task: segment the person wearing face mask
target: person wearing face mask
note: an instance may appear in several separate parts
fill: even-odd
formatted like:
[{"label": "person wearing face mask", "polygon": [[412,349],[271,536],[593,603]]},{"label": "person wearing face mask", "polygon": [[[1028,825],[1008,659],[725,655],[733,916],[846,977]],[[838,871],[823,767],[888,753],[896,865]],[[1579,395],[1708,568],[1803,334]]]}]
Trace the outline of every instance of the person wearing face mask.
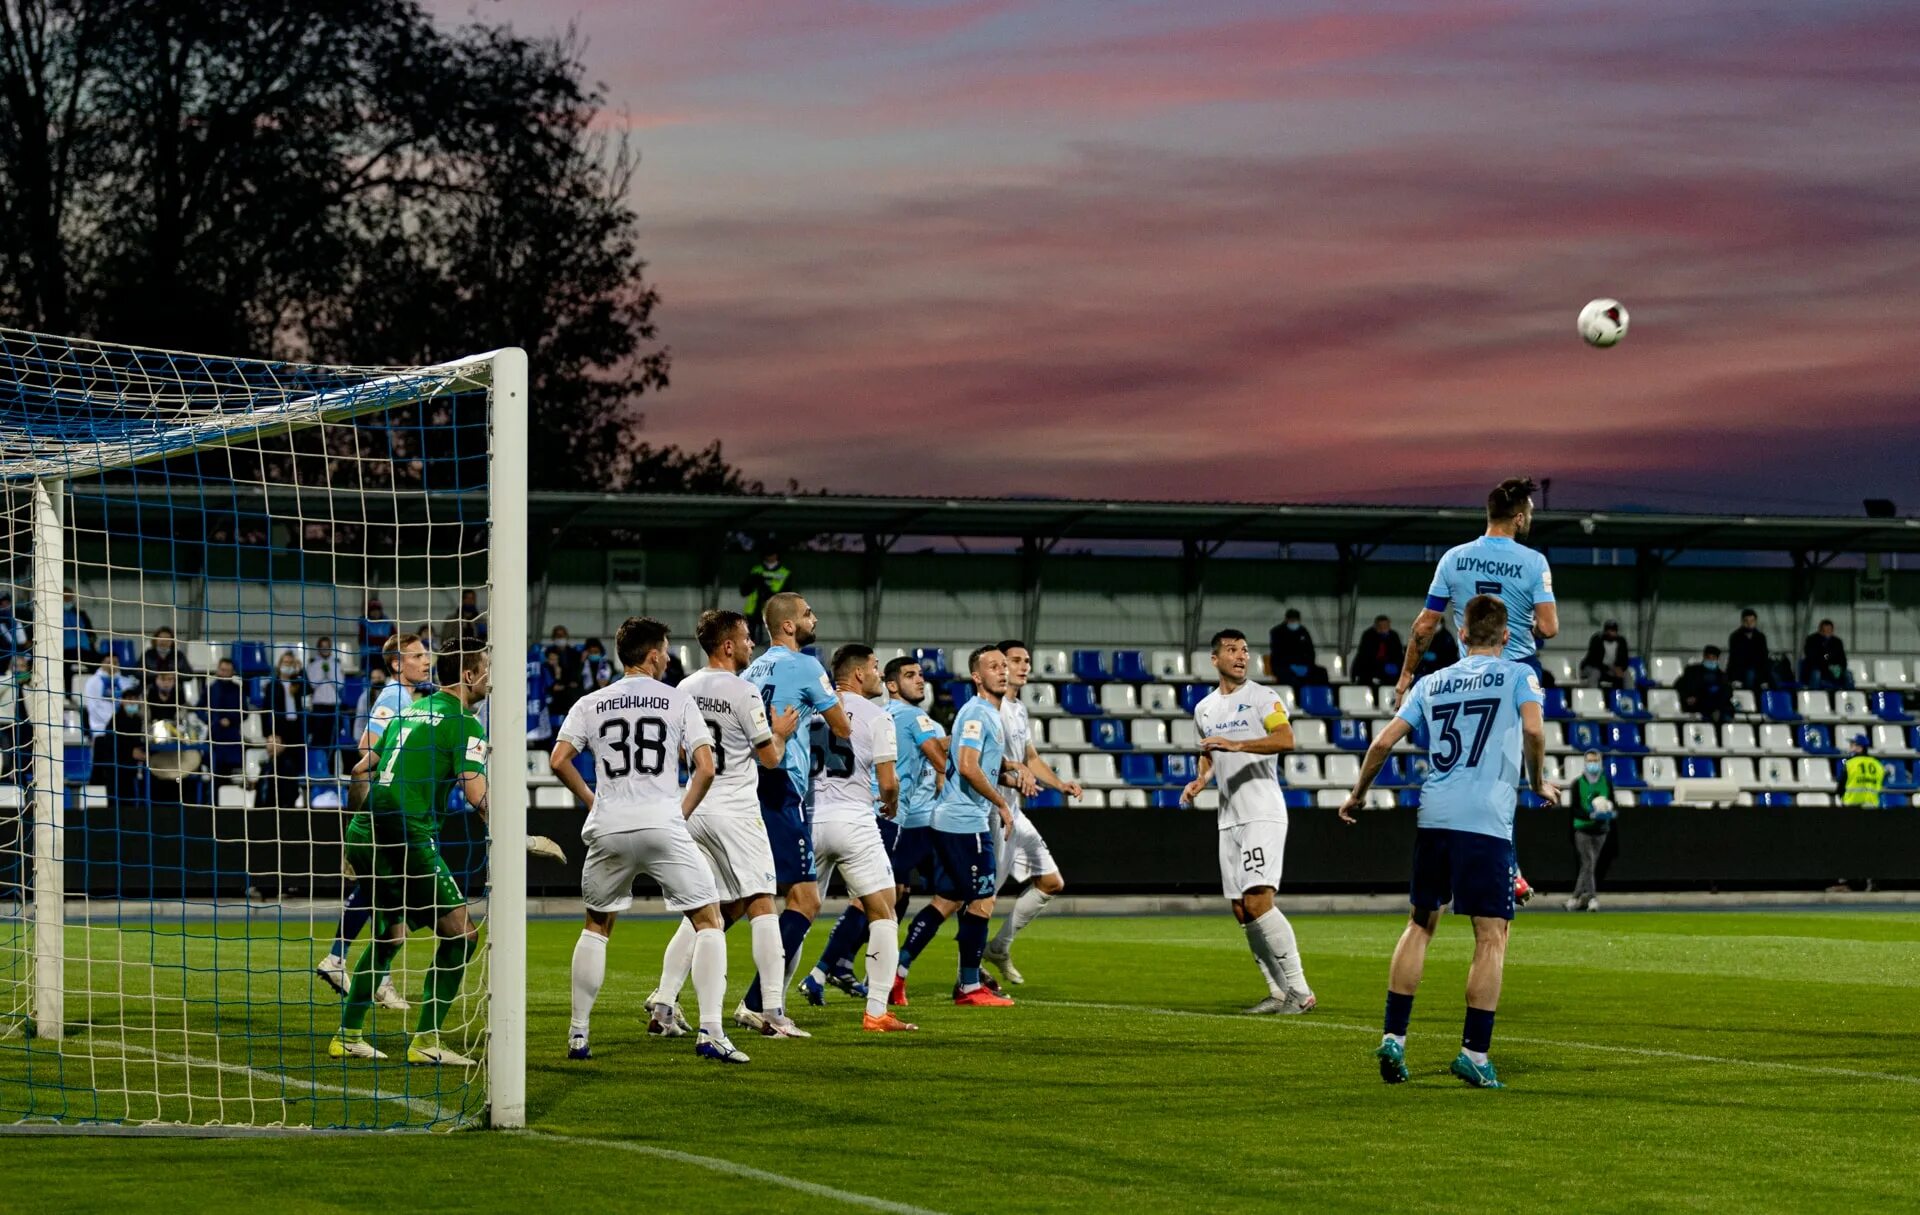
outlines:
[{"label": "person wearing face mask", "polygon": [[1308,685],[1323,685],[1329,682],[1326,668],[1315,664],[1316,650],[1310,631],[1304,626],[1299,610],[1288,608],[1281,623],[1269,631],[1269,655],[1272,674],[1276,681],[1296,689]]},{"label": "person wearing face mask", "polygon": [[1686,668],[1675,684],[1684,711],[1697,714],[1705,720],[1721,724],[1730,722],[1733,716],[1731,680],[1720,664],[1721,652],[1718,646],[1709,645],[1704,647],[1701,661]]},{"label": "person wearing face mask", "polygon": [[244,749],[242,738],[242,721],[245,710],[244,691],[231,658],[222,657],[217,660],[213,676],[207,682],[206,699],[210,720],[210,758],[215,776],[221,778],[229,777],[243,769]]},{"label": "person wearing face mask", "polygon": [[1598,750],[1586,752],[1583,772],[1574,787],[1573,837],[1580,868],[1572,895],[1565,901],[1567,911],[1599,911],[1596,874],[1601,854],[1605,847],[1615,810],[1617,796]]},{"label": "person wearing face mask", "polygon": [[192,674],[193,670],[179,649],[173,629],[163,626],[154,631],[142,662],[142,677],[147,686],[150,699],[154,680],[161,674],[170,674],[177,678]]},{"label": "person wearing face mask", "polygon": [[303,710],[309,695],[309,686],[293,651],[283,651],[278,661],[278,672],[270,692],[271,733],[289,746],[303,747],[306,741]]}]

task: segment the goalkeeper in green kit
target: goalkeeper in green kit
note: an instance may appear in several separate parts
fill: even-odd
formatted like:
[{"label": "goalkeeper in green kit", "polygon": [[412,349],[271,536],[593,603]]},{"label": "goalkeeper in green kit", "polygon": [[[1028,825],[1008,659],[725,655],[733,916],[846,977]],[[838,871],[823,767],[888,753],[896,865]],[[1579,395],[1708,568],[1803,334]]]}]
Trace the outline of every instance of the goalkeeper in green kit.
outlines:
[{"label": "goalkeeper in green kit", "polygon": [[[491,682],[487,652],[477,647],[443,656],[442,689],[413,702],[396,716],[380,740],[366,808],[352,818],[344,833],[346,859],[355,873],[371,880],[375,932],[373,941],[354,964],[339,1031],[329,1045],[330,1058],[385,1059],[386,1055],[364,1039],[363,1030],[373,999],[376,975],[387,971],[411,929],[433,926],[439,938],[406,1057],[409,1064],[471,1066],[474,1062],[440,1045],[439,1032],[458,993],[478,936],[462,894],[436,843],[451,791],[458,781],[467,802],[485,819],[488,812],[485,730],[472,710],[486,698]],[[457,680],[443,678],[455,673],[444,668],[458,663]]]}]

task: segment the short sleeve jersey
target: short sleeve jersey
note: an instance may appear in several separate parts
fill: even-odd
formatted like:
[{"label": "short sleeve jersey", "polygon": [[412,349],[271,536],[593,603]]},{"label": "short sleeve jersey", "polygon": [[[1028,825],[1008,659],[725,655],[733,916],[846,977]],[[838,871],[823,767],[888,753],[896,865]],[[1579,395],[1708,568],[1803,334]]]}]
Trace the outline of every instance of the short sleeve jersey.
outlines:
[{"label": "short sleeve jersey", "polygon": [[836,738],[822,721],[818,733],[827,736],[822,765],[815,787],[814,821],[857,821],[875,815],[878,765],[896,762],[897,748],[896,732],[891,715],[873,701],[854,693],[844,693],[841,699],[853,731],[849,739]]},{"label": "short sleeve jersey", "polygon": [[999,710],[983,695],[976,695],[955,716],[946,784],[932,811],[931,826],[942,832],[973,834],[987,831],[997,812],[992,804],[958,774],[961,749],[972,749],[977,753],[981,770],[988,782],[997,786],[1006,748],[1004,721]]},{"label": "short sleeve jersey", "polygon": [[380,741],[369,807],[375,813],[397,813],[437,824],[445,815],[454,783],[462,775],[484,773],[488,750],[483,726],[452,692],[440,691],[415,702],[396,715]]},{"label": "short sleeve jersey", "polygon": [[1534,621],[1536,604],[1555,602],[1550,569],[1544,555],[1507,537],[1484,536],[1449,550],[1439,562],[1425,602],[1429,611],[1444,612],[1450,607],[1456,636],[1462,635],[1465,604],[1478,594],[1499,596],[1507,608],[1510,637],[1503,657],[1514,661],[1535,655]]},{"label": "short sleeve jersey", "polygon": [[605,688],[582,697],[567,714],[557,737],[594,758],[596,774],[595,803],[587,822],[587,831],[605,835],[680,821],[679,769],[683,757],[690,762],[698,749],[713,743],[695,700],[679,689],[645,676],[628,676]]},{"label": "short sleeve jersey", "polygon": [[1521,706],[1544,701],[1537,675],[1525,665],[1488,655],[1472,655],[1416,682],[1397,715],[1416,730],[1426,729],[1430,741],[1429,768],[1422,787],[1418,823],[1421,828],[1443,828],[1511,839],[1519,784],[1523,777],[1523,738]]},{"label": "short sleeve jersey", "polygon": [[413,702],[413,694],[395,678],[386,683],[370,708],[366,728],[367,732],[371,733],[377,750],[387,728],[398,715]]},{"label": "short sleeve jersey", "polygon": [[889,701],[886,707],[895,727],[897,773],[900,784],[900,803],[897,821],[902,828],[928,827],[936,793],[937,775],[921,747],[924,742],[945,737],[945,730],[917,706],[901,700]]},{"label": "short sleeve jersey", "polygon": [[678,685],[681,692],[692,697],[714,743],[716,772],[714,783],[697,810],[702,816],[759,819],[757,747],[774,737],[759,691],[735,673],[710,667],[690,674]]},{"label": "short sleeve jersey", "polygon": [[[1027,708],[1010,688],[1009,693],[1002,701],[1001,714],[1006,740],[1006,759],[1016,764],[1024,764],[1031,737],[1031,725]],[[1011,808],[1018,810],[1021,804],[1020,791],[1006,787],[1002,794]]]},{"label": "short sleeve jersey", "polygon": [[[745,679],[757,689],[769,714],[775,714],[788,707],[796,708],[799,718],[795,737],[806,739],[815,716],[838,702],[838,695],[831,680],[817,659],[782,646],[774,646],[755,659],[744,674]],[[809,790],[810,776],[809,747],[788,746],[783,756],[782,767],[803,802]]]},{"label": "short sleeve jersey", "polygon": [[[1219,751],[1209,753],[1220,798],[1217,823],[1222,829],[1256,821],[1285,821],[1287,817],[1284,793],[1279,783],[1279,756]],[[1249,682],[1227,695],[1217,688],[1195,705],[1194,720],[1199,737],[1249,741],[1264,737],[1289,720],[1283,700],[1273,688]]]}]

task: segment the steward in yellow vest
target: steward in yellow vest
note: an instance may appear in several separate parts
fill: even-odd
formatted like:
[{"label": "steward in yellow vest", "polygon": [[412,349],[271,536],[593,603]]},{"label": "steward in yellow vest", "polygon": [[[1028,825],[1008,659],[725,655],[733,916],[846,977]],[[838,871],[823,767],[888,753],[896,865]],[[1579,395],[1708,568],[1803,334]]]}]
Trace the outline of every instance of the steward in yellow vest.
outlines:
[{"label": "steward in yellow vest", "polygon": [[1841,801],[1842,805],[1877,807],[1881,804],[1881,794],[1885,783],[1886,769],[1882,763],[1867,753],[1869,741],[1866,735],[1856,735],[1851,741],[1849,758],[1844,763],[1845,781]]}]

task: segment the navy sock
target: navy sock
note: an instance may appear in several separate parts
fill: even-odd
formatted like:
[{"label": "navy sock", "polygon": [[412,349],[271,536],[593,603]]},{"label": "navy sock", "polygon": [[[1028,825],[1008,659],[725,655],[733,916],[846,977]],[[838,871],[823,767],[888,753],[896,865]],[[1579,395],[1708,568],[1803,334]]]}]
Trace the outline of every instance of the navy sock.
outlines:
[{"label": "navy sock", "polygon": [[980,985],[980,966],[988,938],[989,918],[964,911],[961,916],[958,932],[960,967],[960,981],[963,986]]},{"label": "navy sock", "polygon": [[903,971],[909,968],[913,960],[937,935],[946,918],[930,903],[919,912],[911,923],[905,940],[900,950],[899,968]]},{"label": "navy sock", "polygon": [[[779,921],[783,945],[783,955],[790,969],[794,959],[798,957],[812,921],[806,916],[791,909],[780,912]],[[756,974],[744,997],[744,1002],[749,1009],[756,1012],[763,1012],[761,988]]]},{"label": "navy sock", "polygon": [[347,955],[350,943],[358,937],[372,917],[373,912],[365,883],[356,882],[348,892],[345,899],[337,937],[331,951],[333,955],[344,959]]},{"label": "navy sock", "polygon": [[1386,999],[1384,1029],[1384,1033],[1403,1037],[1407,1035],[1414,995],[1389,991]]},{"label": "navy sock", "polygon": [[894,910],[896,921],[905,921],[911,898],[911,891],[903,893],[898,893]]},{"label": "navy sock", "polygon": [[850,970],[853,956],[868,935],[869,921],[864,911],[852,905],[845,909],[833,928],[816,968],[830,976],[842,970]]},{"label": "navy sock", "polygon": [[1494,1025],[1495,1011],[1469,1007],[1466,1011],[1462,1042],[1464,1049],[1485,1054],[1489,1049]]}]

